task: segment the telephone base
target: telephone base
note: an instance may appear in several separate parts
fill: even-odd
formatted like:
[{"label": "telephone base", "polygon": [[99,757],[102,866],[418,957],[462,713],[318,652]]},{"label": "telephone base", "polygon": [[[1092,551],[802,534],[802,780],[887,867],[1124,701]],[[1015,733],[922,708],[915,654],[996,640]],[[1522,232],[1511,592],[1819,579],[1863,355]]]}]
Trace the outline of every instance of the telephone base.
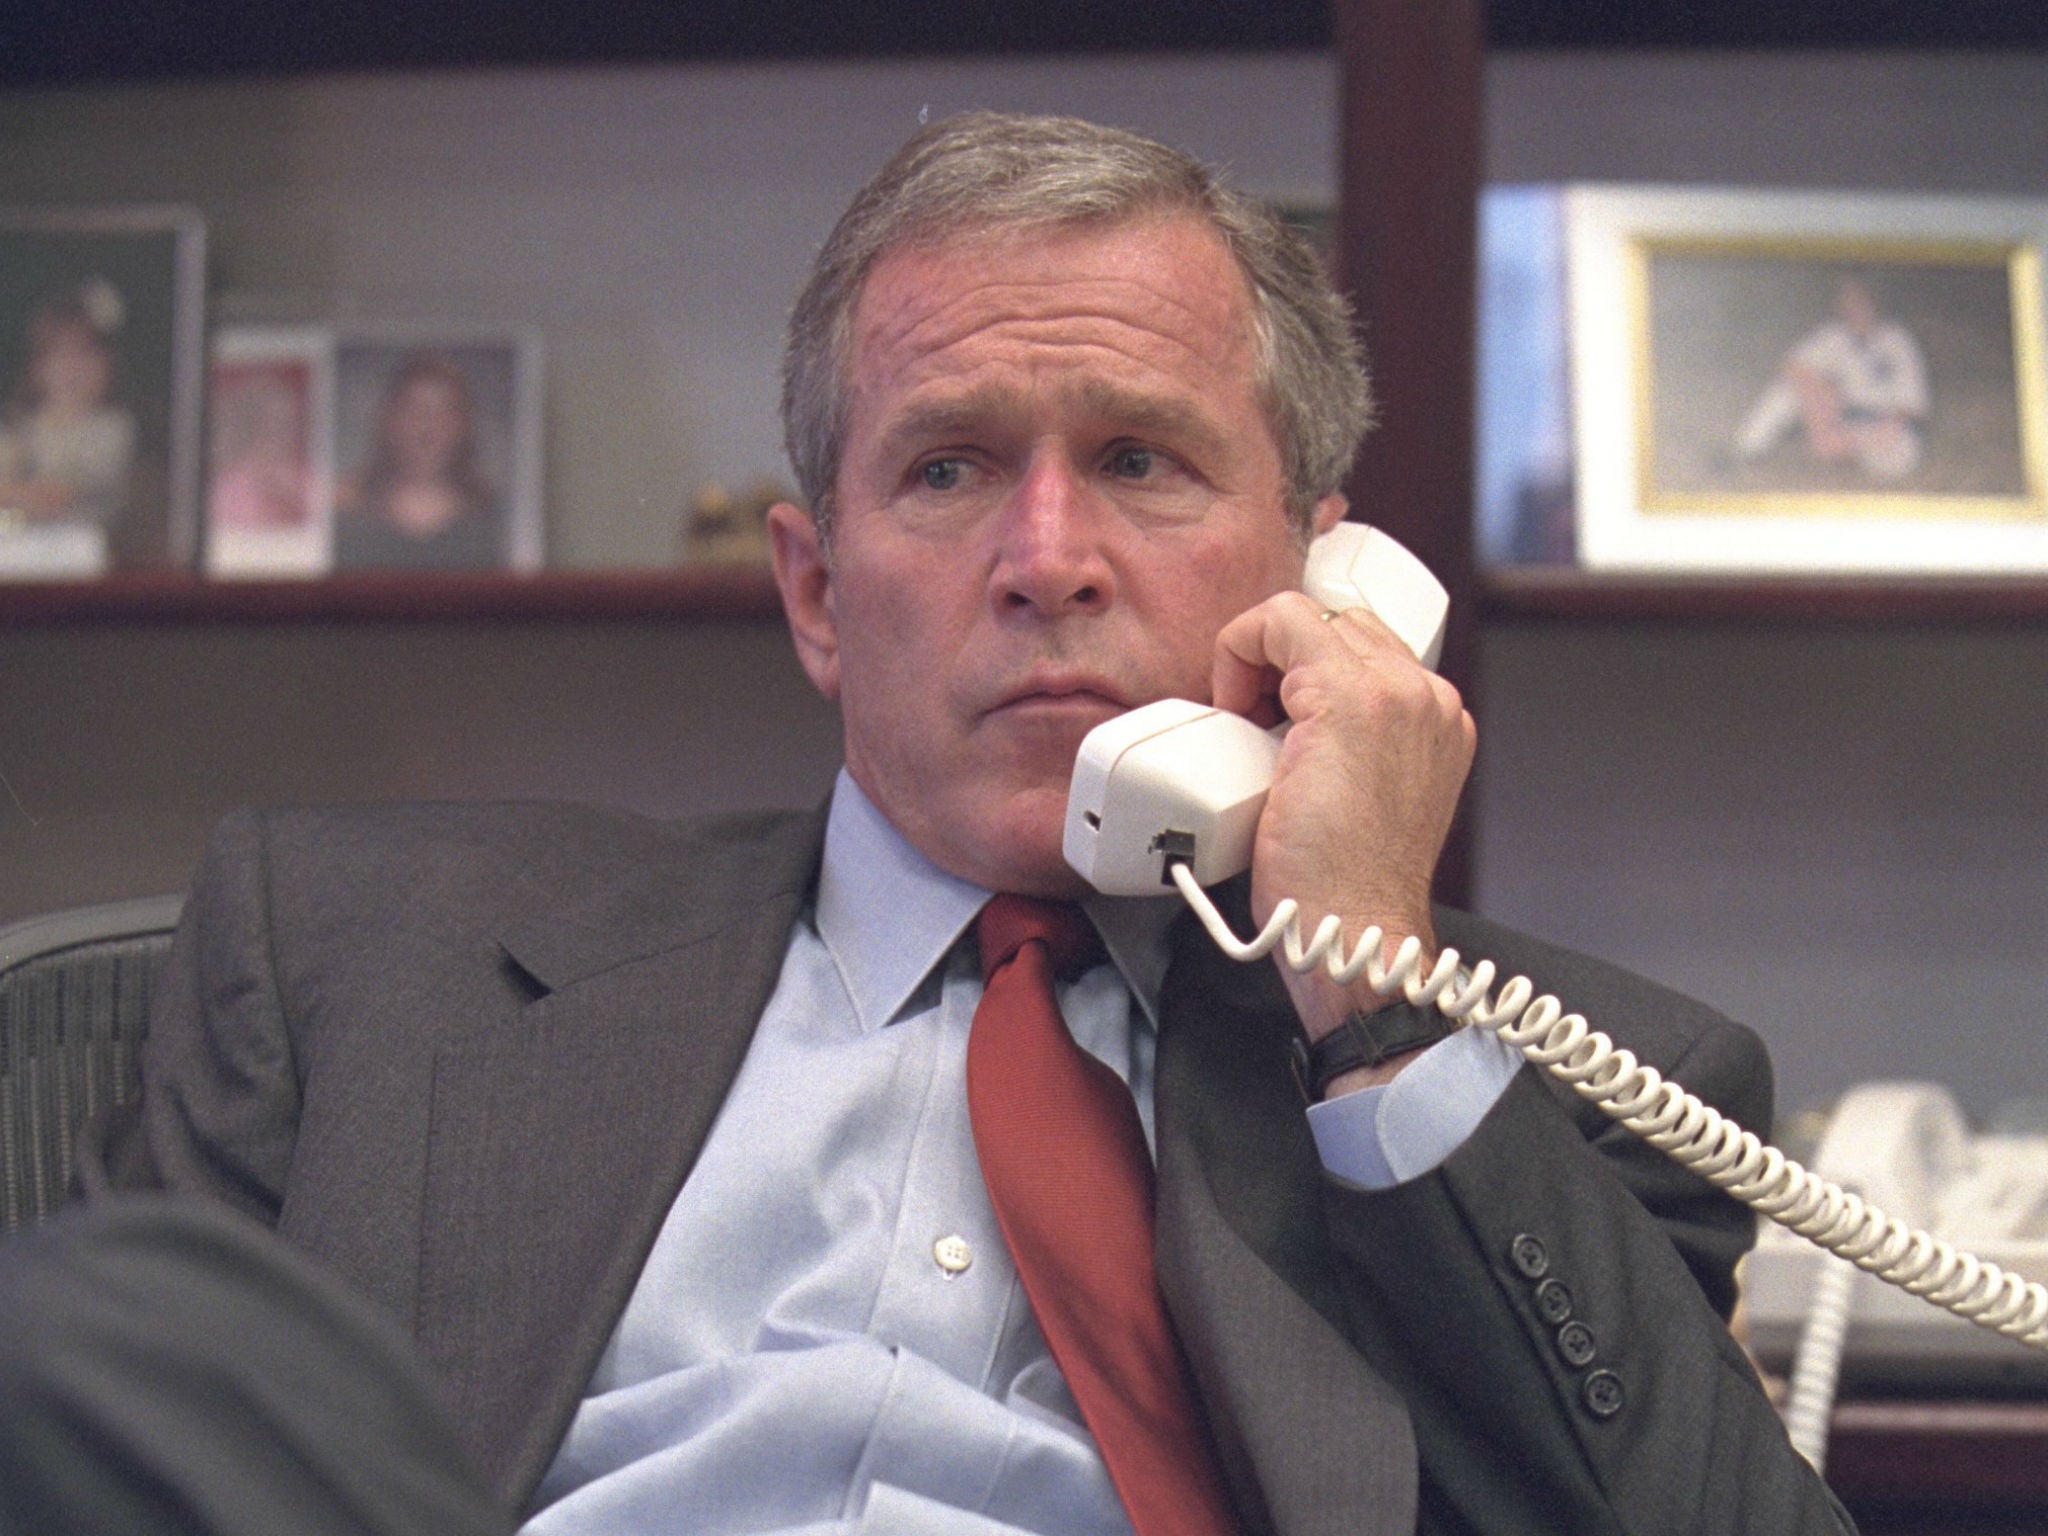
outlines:
[{"label": "telephone base", "polygon": [[[1841,1369],[1843,1391],[1964,1392],[1989,1395],[2036,1394],[2048,1389],[2048,1352],[2014,1348],[2012,1342],[1861,1272],[1853,1277],[1854,1310]],[[1743,1284],[1750,1350],[1767,1370],[1789,1372],[1821,1262],[1843,1263],[1791,1234],[1770,1227],[1744,1265]],[[1979,1257],[2027,1275],[2048,1274],[2048,1241],[1956,1240]]]}]

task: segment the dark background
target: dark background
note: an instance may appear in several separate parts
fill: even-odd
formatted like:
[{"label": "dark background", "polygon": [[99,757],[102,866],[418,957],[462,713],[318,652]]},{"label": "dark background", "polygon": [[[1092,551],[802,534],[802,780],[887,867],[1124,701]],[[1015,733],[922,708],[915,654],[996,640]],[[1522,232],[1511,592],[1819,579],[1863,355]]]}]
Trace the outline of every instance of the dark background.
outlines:
[{"label": "dark background", "polygon": [[[1316,48],[1332,38],[1328,0],[908,0],[408,0],[0,0],[0,86],[333,69],[866,56]],[[1486,0],[1489,41],[1505,48],[2048,48],[2048,7],[2037,0]]]}]

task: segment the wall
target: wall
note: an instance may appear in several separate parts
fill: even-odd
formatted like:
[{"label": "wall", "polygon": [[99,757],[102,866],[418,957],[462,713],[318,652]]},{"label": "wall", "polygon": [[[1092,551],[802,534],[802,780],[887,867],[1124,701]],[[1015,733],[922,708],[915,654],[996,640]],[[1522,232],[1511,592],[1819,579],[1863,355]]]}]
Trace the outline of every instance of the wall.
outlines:
[{"label": "wall", "polygon": [[597,625],[433,623],[204,628],[179,625],[38,630],[0,636],[0,920],[65,904],[182,888],[212,822],[233,807],[399,798],[552,798],[598,800],[660,813],[816,802],[836,767],[837,719],[800,673],[778,621],[697,625],[613,621]]},{"label": "wall", "polygon": [[[974,105],[1080,111],[1174,138],[1277,196],[1324,195],[1333,182],[1335,72],[1318,56],[725,67],[280,81],[0,97],[0,201],[183,197],[207,209],[223,313],[272,318],[538,319],[548,335],[551,555],[563,564],[658,563],[672,557],[676,510],[699,483],[780,471],[773,420],[775,335],[798,271],[842,199],[918,118]],[[1670,979],[1766,1029],[1791,1104],[1876,1073],[1932,1073],[1956,1081],[1976,1109],[2042,1081],[2033,1027],[2047,975],[2048,747],[2040,720],[2048,636],[2032,628],[1743,627],[1587,624],[1490,625],[1476,808],[1479,904],[1491,914]],[[179,884],[207,821],[232,804],[404,794],[557,794],[607,799],[658,812],[812,799],[830,781],[833,726],[771,623],[494,626],[40,629],[0,637],[0,915]],[[1496,180],[1605,177],[2040,192],[2048,151],[2048,61],[2034,58],[1503,55],[1488,66],[1487,163]]]}]

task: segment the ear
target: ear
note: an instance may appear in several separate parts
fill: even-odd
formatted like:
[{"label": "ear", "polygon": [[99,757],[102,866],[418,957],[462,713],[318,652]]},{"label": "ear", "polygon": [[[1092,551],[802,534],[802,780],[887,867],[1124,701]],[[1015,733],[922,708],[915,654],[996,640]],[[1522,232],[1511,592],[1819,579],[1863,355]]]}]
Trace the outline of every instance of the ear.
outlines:
[{"label": "ear", "polygon": [[1341,493],[1332,493],[1318,500],[1314,510],[1312,524],[1314,534],[1318,536],[1327,532],[1345,517],[1349,509],[1348,497]]},{"label": "ear", "polygon": [[839,647],[830,572],[816,525],[810,514],[788,502],[773,505],[767,513],[774,572],[791,635],[800,661],[814,685],[826,698],[837,701],[839,685]]}]

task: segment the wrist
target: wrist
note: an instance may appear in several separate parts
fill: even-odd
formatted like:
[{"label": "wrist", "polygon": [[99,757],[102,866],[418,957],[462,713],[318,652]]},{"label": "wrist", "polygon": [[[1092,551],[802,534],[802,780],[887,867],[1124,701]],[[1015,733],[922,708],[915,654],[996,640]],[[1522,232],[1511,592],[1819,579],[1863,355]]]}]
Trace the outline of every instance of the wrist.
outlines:
[{"label": "wrist", "polygon": [[1459,1025],[1433,1006],[1412,1004],[1401,998],[1368,1011],[1353,1010],[1327,1032],[1312,1039],[1305,1031],[1290,1044],[1291,1060],[1298,1087],[1309,1103],[1391,1081],[1416,1055],[1454,1032]]},{"label": "wrist", "polygon": [[[1324,962],[1305,972],[1296,970],[1277,949],[1272,957],[1292,1001],[1302,1034],[1312,1043],[1322,1040],[1355,1015],[1369,1015],[1389,1007],[1406,1006],[1400,987],[1390,981],[1391,992],[1380,992],[1370,983],[1371,964],[1348,984],[1333,980]],[[1419,974],[1428,975],[1438,955],[1432,923],[1426,921],[1380,922],[1381,936],[1377,967],[1392,967],[1405,941],[1412,935],[1420,946],[1416,961]],[[1345,924],[1338,942],[1340,958],[1351,959],[1351,947],[1367,926],[1361,922]]]},{"label": "wrist", "polygon": [[1360,1068],[1338,1075],[1329,1082],[1320,1095],[1320,1101],[1326,1102],[1368,1088],[1385,1086],[1390,1083],[1429,1047],[1423,1046],[1402,1053],[1372,1067]]}]

